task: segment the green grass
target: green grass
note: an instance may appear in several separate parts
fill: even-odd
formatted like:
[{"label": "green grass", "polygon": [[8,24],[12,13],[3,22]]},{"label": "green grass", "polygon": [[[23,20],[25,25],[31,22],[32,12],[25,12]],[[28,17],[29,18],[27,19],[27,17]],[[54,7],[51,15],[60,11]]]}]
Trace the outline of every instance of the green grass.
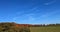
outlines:
[{"label": "green grass", "polygon": [[31,32],[60,32],[60,27],[30,27]]}]

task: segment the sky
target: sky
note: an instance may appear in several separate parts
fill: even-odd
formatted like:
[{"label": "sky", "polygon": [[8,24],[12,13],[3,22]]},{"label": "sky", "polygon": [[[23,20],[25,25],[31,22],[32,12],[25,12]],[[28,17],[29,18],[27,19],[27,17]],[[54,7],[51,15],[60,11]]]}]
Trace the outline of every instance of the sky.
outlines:
[{"label": "sky", "polygon": [[60,23],[60,0],[0,0],[0,22],[14,22],[22,24],[47,24],[56,23]]}]

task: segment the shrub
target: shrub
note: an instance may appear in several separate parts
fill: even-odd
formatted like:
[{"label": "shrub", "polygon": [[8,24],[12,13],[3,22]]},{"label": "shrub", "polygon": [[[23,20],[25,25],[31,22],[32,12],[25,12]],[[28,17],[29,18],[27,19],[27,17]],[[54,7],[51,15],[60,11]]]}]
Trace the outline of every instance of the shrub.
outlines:
[{"label": "shrub", "polygon": [[16,23],[0,23],[0,32],[30,32],[30,29],[26,27],[16,27]]}]

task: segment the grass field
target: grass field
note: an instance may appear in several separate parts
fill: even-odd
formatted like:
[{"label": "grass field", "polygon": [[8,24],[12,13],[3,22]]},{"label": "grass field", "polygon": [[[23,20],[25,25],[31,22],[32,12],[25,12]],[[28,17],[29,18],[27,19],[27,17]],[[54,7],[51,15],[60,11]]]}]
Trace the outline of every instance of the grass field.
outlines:
[{"label": "grass field", "polygon": [[60,27],[30,27],[31,32],[60,32]]}]

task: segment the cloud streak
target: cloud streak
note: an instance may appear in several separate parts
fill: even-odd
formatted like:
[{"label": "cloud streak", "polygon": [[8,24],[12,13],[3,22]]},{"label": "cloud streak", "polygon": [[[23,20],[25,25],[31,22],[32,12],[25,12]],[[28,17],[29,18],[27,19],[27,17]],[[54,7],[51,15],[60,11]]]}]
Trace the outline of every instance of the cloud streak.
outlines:
[{"label": "cloud streak", "polygon": [[56,0],[53,0],[53,1],[46,3],[43,4],[45,5],[50,5],[56,2]]},{"label": "cloud streak", "polygon": [[42,15],[39,17],[45,17],[43,18],[51,16],[57,13],[59,13],[59,10],[55,10],[57,11],[53,11]]}]

